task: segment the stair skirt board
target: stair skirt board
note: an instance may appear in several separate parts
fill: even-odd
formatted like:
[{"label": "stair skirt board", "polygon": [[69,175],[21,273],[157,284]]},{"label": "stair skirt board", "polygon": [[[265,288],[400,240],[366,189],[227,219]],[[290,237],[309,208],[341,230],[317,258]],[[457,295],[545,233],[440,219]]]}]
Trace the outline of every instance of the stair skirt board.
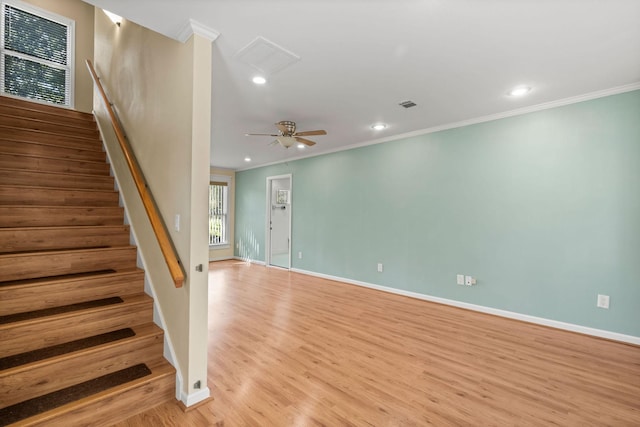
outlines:
[{"label": "stair skirt board", "polygon": [[144,377],[152,373],[150,369],[144,364],[140,364],[101,377],[32,399],[1,409],[0,410],[0,425],[5,426],[39,414],[92,395],[116,386]]}]

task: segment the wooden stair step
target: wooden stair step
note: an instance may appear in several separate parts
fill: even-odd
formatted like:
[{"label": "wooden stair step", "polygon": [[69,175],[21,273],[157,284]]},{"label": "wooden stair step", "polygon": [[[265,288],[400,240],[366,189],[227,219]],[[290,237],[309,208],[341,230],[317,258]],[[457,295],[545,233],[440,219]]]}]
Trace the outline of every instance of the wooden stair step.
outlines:
[{"label": "wooden stair step", "polygon": [[52,277],[71,274],[110,270],[131,270],[136,268],[136,246],[124,246],[122,247],[98,248],[90,248],[70,250],[34,252],[11,254],[0,254],[0,281],[11,281],[37,278],[42,277]]},{"label": "wooden stair step", "polygon": [[150,375],[151,371],[145,364],[139,364],[132,367],[128,368],[60,390],[22,402],[6,408],[0,409],[0,417],[10,424],[42,413],[56,408],[63,405],[125,383],[137,379]]},{"label": "wooden stair step", "polygon": [[[139,269],[117,271],[109,270],[92,273],[82,273],[52,278],[29,279],[9,282],[0,282],[0,310],[1,316],[33,310],[38,310],[92,300],[118,296],[122,297],[142,293],[144,288],[144,271]],[[46,299],[42,295],[43,289],[46,289]]]},{"label": "wooden stair step", "polygon": [[20,185],[46,187],[61,188],[91,189],[110,190],[114,190],[114,178],[110,176],[102,176],[79,174],[52,172],[31,171],[22,169],[9,169],[0,167],[0,181],[5,185]]},{"label": "wooden stair step", "polygon": [[93,115],[90,113],[82,112],[55,105],[29,101],[23,99],[0,95],[0,105],[12,107],[11,106],[39,111],[58,116],[89,120],[93,120]]},{"label": "wooden stair step", "polygon": [[75,173],[89,175],[109,176],[110,172],[110,165],[104,161],[96,161],[53,157],[12,153],[4,153],[0,152],[0,168],[8,168],[28,170],[33,171],[66,173]]},{"label": "wooden stair step", "polygon": [[144,402],[145,410],[175,399],[175,370],[167,361],[149,367],[153,373],[144,377],[98,393],[74,402],[12,424],[12,427],[43,426],[51,427],[86,426],[109,426],[122,421],[139,412],[140,408],[139,402]]},{"label": "wooden stair step", "polygon": [[61,147],[94,151],[104,151],[104,147],[100,138],[93,138],[64,135],[57,135],[40,131],[35,131],[24,129],[11,128],[0,125],[0,141],[12,141],[16,143],[27,143],[43,145],[55,147]]},{"label": "wooden stair step", "polygon": [[12,185],[0,185],[0,205],[20,205],[43,206],[57,205],[60,206],[117,206],[119,201],[119,196],[118,192],[111,190],[65,189]]},{"label": "wooden stair step", "polygon": [[106,162],[106,152],[96,149],[88,145],[81,147],[71,147],[64,145],[57,145],[53,143],[47,143],[24,141],[19,141],[12,139],[0,139],[0,153],[9,154],[18,154],[45,157],[52,157],[56,158],[95,161]]},{"label": "wooden stair step", "polygon": [[0,114],[6,115],[23,117],[45,121],[53,123],[57,123],[92,129],[96,129],[96,123],[94,117],[90,115],[78,117],[72,117],[50,112],[34,109],[32,105],[26,106],[13,106],[5,105],[0,102]]},{"label": "wooden stair step", "polygon": [[[163,331],[155,325],[151,323],[138,326],[133,329],[128,328],[75,341],[20,355],[23,360],[28,360],[33,353],[37,359],[0,371],[0,408],[5,407],[81,383],[102,375],[125,369],[140,363],[155,364],[162,360],[163,344]],[[66,375],[55,375],[63,371]]]},{"label": "wooden stair step", "polygon": [[0,241],[4,243],[0,247],[0,253],[15,253],[31,251],[73,249],[86,248],[127,246],[130,242],[129,226],[120,225],[118,226],[77,226],[53,227],[0,228]]},{"label": "wooden stair step", "polygon": [[31,227],[44,226],[42,227],[71,226],[75,225],[84,226],[94,226],[119,225],[123,224],[124,218],[124,208],[117,206],[38,206],[4,205],[0,204],[0,227]]},{"label": "wooden stair step", "polygon": [[100,137],[93,137],[78,135],[73,135],[36,130],[0,125],[0,139],[20,142],[39,143],[37,144],[49,145],[99,151],[102,146],[102,142]]},{"label": "wooden stair step", "polygon": [[54,122],[37,118],[33,118],[0,113],[0,126],[27,129],[31,131],[37,131],[59,135],[68,135],[74,137],[83,137],[97,139],[100,135],[94,122],[92,126],[79,126],[72,124],[58,122]]},{"label": "wooden stair step", "polygon": [[0,341],[4,344],[0,348],[0,357],[6,357],[60,344],[125,328],[152,322],[153,314],[153,300],[144,293],[132,296],[122,297],[123,303],[112,304],[64,313],[13,322],[0,325]]}]

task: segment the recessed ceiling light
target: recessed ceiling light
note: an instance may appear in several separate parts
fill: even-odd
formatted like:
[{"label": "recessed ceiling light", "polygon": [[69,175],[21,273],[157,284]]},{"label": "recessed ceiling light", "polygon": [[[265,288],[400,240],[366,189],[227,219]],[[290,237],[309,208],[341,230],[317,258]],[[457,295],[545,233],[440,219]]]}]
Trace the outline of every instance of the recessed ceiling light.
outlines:
[{"label": "recessed ceiling light", "polygon": [[298,142],[297,147],[301,149],[305,148],[305,145],[303,143],[299,143]]},{"label": "recessed ceiling light", "polygon": [[249,157],[245,157],[244,160],[246,162],[250,162],[251,160],[251,158]]},{"label": "recessed ceiling light", "polygon": [[252,80],[254,84],[261,85],[265,84],[266,83],[266,79],[264,77],[260,76],[254,76]]},{"label": "recessed ceiling light", "polygon": [[371,128],[378,131],[382,130],[387,128],[388,125],[384,123],[377,123],[373,125],[372,124]]},{"label": "recessed ceiling light", "polygon": [[509,96],[516,97],[524,96],[525,95],[531,91],[531,87],[525,86],[518,86],[509,91],[508,94]]}]

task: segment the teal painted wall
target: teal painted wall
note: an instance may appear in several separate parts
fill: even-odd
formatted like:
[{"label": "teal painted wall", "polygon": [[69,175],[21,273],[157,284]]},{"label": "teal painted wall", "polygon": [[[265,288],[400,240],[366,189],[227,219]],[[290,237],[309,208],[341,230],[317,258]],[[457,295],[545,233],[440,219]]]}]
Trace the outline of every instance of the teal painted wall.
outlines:
[{"label": "teal painted wall", "polygon": [[[479,305],[636,336],[640,336],[640,90],[538,112],[237,173],[236,208],[237,256],[264,261],[266,176],[293,173],[292,208],[293,216],[292,267]],[[477,287],[456,286],[456,274],[472,275],[478,279]],[[597,293],[611,296],[610,310],[596,308]],[[377,262],[384,263],[384,273],[376,272]],[[303,259],[297,259],[298,250],[303,252]]]}]

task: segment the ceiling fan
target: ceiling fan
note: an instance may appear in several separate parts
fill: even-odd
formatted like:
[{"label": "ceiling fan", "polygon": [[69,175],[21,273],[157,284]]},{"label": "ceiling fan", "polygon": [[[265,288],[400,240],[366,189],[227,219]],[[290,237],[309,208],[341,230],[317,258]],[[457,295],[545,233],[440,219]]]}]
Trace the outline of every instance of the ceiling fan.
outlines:
[{"label": "ceiling fan", "polygon": [[276,144],[278,143],[285,148],[289,148],[297,142],[310,146],[315,145],[315,142],[305,138],[301,138],[304,136],[323,135],[328,133],[324,130],[319,130],[296,132],[296,124],[292,121],[281,121],[275,124],[279,131],[279,134],[244,134],[247,136],[272,136],[277,138],[272,144]]}]

